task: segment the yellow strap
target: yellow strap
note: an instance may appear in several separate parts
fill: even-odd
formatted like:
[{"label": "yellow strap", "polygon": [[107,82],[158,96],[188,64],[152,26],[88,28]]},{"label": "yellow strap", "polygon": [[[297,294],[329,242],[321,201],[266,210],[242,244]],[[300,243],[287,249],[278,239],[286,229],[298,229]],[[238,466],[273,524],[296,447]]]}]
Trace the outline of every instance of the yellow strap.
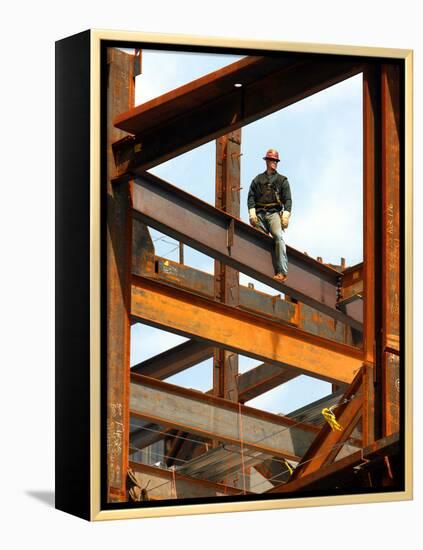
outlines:
[{"label": "yellow strap", "polygon": [[288,469],[291,476],[293,474],[293,470],[291,466],[288,461],[284,459],[284,462]]},{"label": "yellow strap", "polygon": [[328,423],[333,431],[342,431],[343,429],[337,421],[335,416],[333,412],[328,408],[324,408],[321,412],[325,419]]}]

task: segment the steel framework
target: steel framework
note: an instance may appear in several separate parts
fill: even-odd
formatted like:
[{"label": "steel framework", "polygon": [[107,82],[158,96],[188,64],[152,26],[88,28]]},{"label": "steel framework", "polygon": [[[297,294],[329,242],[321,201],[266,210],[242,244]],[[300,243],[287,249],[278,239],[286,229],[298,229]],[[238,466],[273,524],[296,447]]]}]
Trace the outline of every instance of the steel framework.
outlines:
[{"label": "steel framework", "polygon": [[[399,216],[403,120],[401,102],[402,66],[394,61],[367,62],[365,58],[296,54],[256,57],[250,56],[134,108],[134,78],[141,70],[141,50],[132,55],[110,47],[108,55],[107,96],[107,497],[110,502],[276,493],[281,494],[358,491],[371,488],[399,488],[403,482],[400,428],[400,253],[401,221]],[[357,267],[330,266],[289,247],[290,275],[286,285],[272,280],[272,240],[240,220],[240,185],[241,127],[358,73],[363,74],[364,236],[364,260]],[[147,172],[151,167],[216,138],[216,201],[214,207]],[[302,374],[333,382],[333,394],[285,417],[250,408],[245,402]],[[138,321],[188,337],[189,341],[130,368],[130,325]],[[214,276],[184,265],[182,244],[179,263],[157,257],[148,227],[154,228],[214,258]],[[213,357],[213,386],[206,394],[167,383],[167,378]],[[284,300],[238,284],[240,271],[286,294]],[[319,411],[333,405],[342,430],[332,430]],[[238,370],[238,353],[263,362],[243,375]],[[158,447],[160,460],[151,460]]]}]

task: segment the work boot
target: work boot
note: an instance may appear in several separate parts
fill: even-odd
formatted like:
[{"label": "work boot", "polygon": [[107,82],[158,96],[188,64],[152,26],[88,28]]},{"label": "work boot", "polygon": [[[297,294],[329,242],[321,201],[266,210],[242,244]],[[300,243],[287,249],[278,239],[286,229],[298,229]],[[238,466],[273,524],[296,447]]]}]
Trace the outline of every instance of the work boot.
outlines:
[{"label": "work boot", "polygon": [[279,282],[285,282],[287,278],[287,275],[283,273],[277,273],[273,278]]}]

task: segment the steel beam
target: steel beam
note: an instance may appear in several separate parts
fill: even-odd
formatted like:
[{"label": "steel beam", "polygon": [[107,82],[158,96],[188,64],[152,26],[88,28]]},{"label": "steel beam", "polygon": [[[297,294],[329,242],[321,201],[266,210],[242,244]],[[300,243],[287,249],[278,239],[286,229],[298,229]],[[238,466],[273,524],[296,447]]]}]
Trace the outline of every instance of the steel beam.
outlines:
[{"label": "steel beam", "polygon": [[[228,135],[220,137],[216,142],[216,179],[215,206],[237,218],[240,218],[240,167],[241,129]],[[238,354],[221,348],[215,348],[213,363],[213,394],[234,401],[238,401],[238,393],[237,380],[239,364]],[[238,307],[240,299],[239,272],[222,262],[215,260],[214,265],[214,296],[216,300],[229,305]]]},{"label": "steel beam", "polygon": [[213,357],[213,347],[200,341],[190,340],[135,365],[131,368],[131,372],[149,376],[161,380],[174,375],[199,363]]},{"label": "steel beam", "polygon": [[107,258],[107,467],[108,501],[126,501],[126,475],[128,460],[129,428],[129,410],[128,403],[129,383],[130,339],[131,266],[132,218],[131,214],[132,202],[131,194],[132,184],[129,180],[112,185],[111,180],[116,174],[111,144],[122,136],[122,132],[112,126],[112,120],[116,115],[132,106],[134,102],[134,56],[109,47],[108,53],[107,88]]},{"label": "steel beam", "polygon": [[[130,434],[130,455],[145,448],[161,440],[171,434],[172,430],[168,429],[162,429],[159,425],[151,423],[144,423],[144,425],[137,428],[132,427]],[[135,424],[137,419],[139,424],[141,424],[139,419],[135,417],[131,417],[131,423]]]},{"label": "steel beam", "polygon": [[[118,126],[137,135],[115,144],[115,153],[120,175],[127,173],[139,173],[218,137],[229,133],[354,75],[361,71],[361,64],[354,60],[342,60],[331,57],[317,61],[315,57],[295,54],[284,55],[276,58],[260,58],[255,65],[253,78],[243,80],[242,67],[249,62],[248,58],[211,75],[208,84],[204,87],[196,81],[124,114],[115,122]],[[233,87],[237,81],[244,85],[239,88]],[[267,67],[267,76],[263,75],[263,66]],[[231,78],[225,78],[229,69]]]},{"label": "steel beam", "polygon": [[389,436],[378,440],[371,445],[344,458],[320,469],[308,475],[270,489],[265,493],[297,493],[303,491],[330,490],[331,494],[335,493],[339,484],[344,491],[348,483],[352,486],[359,486],[361,472],[367,473],[379,467],[384,458],[395,456],[400,452],[400,438],[398,432]]},{"label": "steel beam", "polygon": [[362,372],[360,372],[345,393],[341,401],[341,405],[337,407],[335,412],[336,418],[342,428],[342,432],[337,430],[333,431],[329,424],[325,424],[318,435],[301,460],[301,464],[297,467],[292,476],[292,480],[298,479],[316,471],[333,461],[336,456],[341,450],[341,444],[347,440],[355,427],[359,417],[362,412],[363,397],[362,390]]},{"label": "steel beam", "polygon": [[274,272],[272,260],[272,254],[274,243],[272,238],[227,213],[223,212],[156,177],[150,173],[136,179],[134,190],[134,213],[145,223],[232,267],[314,308],[359,330],[362,328],[361,324],[336,309],[337,290],[340,273],[305,255],[290,247],[287,250],[290,267],[290,275],[286,284],[279,283],[273,279]]},{"label": "steel beam", "polygon": [[363,75],[363,167],[364,172],[363,189],[363,217],[364,223],[363,246],[363,281],[364,301],[363,305],[364,327],[363,337],[364,359],[367,368],[364,374],[363,385],[366,397],[363,412],[363,443],[367,446],[374,442],[377,429],[376,412],[379,407],[375,407],[374,383],[378,374],[376,349],[376,340],[379,336],[379,328],[375,324],[380,322],[376,314],[377,291],[376,281],[380,280],[377,272],[380,261],[376,252],[379,248],[377,229],[380,225],[379,211],[376,199],[379,191],[380,182],[379,173],[379,157],[377,153],[380,149],[380,137],[379,124],[380,102],[379,70],[377,66],[366,65]]},{"label": "steel beam", "polygon": [[142,488],[147,488],[149,499],[156,500],[156,499],[189,498],[197,498],[214,496],[237,495],[244,494],[243,490],[230,486],[206,480],[195,478],[175,471],[155,467],[131,461],[129,465]]},{"label": "steel beam", "polygon": [[[252,287],[240,285],[239,290],[239,308],[264,316],[276,321],[280,320],[290,323],[307,332],[326,338],[359,347],[361,340],[358,336],[357,330],[353,332],[351,328],[316,310],[305,304],[299,303],[294,303],[282,298],[280,294],[272,295],[256,290]],[[162,281],[204,296],[213,297],[213,276],[208,273],[162,258],[156,257],[154,277]]]},{"label": "steel beam", "polygon": [[291,369],[264,363],[240,375],[238,381],[239,402],[243,403],[256,397],[276,387],[297,377],[299,373]]},{"label": "steel beam", "polygon": [[382,268],[383,279],[382,322],[383,337],[382,342],[382,405],[383,409],[382,424],[382,434],[385,436],[398,431],[400,424],[399,398],[400,362],[400,283],[401,241],[400,208],[401,136],[403,132],[403,126],[401,118],[400,93],[401,72],[399,65],[390,64],[381,66],[381,114],[382,136]]},{"label": "steel beam", "polygon": [[245,446],[273,456],[289,457],[295,460],[304,453],[314,438],[318,430],[316,427],[296,422],[290,419],[241,405],[216,397],[180,387],[133,373],[131,377],[131,392],[130,403],[131,413],[158,424],[178,429],[209,438]]},{"label": "steel beam", "polygon": [[360,369],[362,364],[362,354],[360,350],[312,335],[288,325],[269,321],[231,307],[208,300],[145,278],[133,277],[131,314],[135,317],[153,326],[162,327],[172,332],[214,344],[220,347],[280,366],[295,368],[303,373],[332,382],[350,383],[354,377],[354,373]]}]

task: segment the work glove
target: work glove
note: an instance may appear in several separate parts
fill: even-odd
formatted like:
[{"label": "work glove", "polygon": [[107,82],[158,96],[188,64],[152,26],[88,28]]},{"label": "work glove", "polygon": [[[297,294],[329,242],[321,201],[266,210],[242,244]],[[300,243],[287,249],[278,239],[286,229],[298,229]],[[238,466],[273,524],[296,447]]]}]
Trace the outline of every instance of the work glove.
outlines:
[{"label": "work glove", "polygon": [[250,210],[249,208],[249,222],[253,227],[257,227],[258,223],[258,219],[257,217],[255,208],[251,208]]},{"label": "work glove", "polygon": [[281,214],[281,224],[283,229],[287,229],[289,224],[290,214],[290,212],[286,210]]}]

